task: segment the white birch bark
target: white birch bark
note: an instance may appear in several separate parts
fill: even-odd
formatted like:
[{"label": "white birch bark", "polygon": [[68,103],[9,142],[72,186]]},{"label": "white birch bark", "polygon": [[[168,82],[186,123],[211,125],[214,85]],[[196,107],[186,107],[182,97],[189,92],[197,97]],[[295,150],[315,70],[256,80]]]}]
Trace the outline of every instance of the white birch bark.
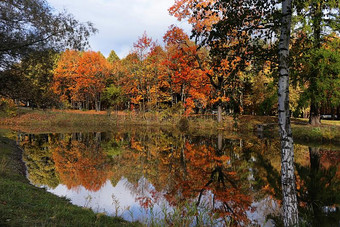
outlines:
[{"label": "white birch bark", "polygon": [[289,98],[289,48],[292,8],[292,0],[284,0],[282,3],[282,11],[281,32],[279,46],[279,64],[278,101],[278,111],[281,145],[281,175],[282,193],[283,197],[282,201],[284,226],[298,226],[298,212],[296,191],[294,169],[294,156],[293,141],[290,121]]}]

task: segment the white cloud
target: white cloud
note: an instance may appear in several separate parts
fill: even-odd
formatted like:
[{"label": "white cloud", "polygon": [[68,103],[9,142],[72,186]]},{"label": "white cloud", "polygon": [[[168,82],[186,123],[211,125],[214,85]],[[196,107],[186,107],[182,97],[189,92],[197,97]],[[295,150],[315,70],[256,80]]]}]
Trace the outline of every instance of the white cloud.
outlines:
[{"label": "white cloud", "polygon": [[185,22],[179,22],[173,17],[169,15],[167,10],[174,2],[174,0],[71,0],[48,0],[50,5],[59,11],[65,9],[74,15],[76,19],[83,22],[88,21],[93,22],[96,28],[99,29],[99,33],[90,38],[91,49],[102,52],[106,57],[111,50],[115,50],[119,57],[125,57],[132,48],[133,43],[146,31],[149,36],[158,41],[158,43],[162,43],[162,37],[171,24],[176,24],[180,27],[184,28],[186,32],[190,32],[190,26]]}]

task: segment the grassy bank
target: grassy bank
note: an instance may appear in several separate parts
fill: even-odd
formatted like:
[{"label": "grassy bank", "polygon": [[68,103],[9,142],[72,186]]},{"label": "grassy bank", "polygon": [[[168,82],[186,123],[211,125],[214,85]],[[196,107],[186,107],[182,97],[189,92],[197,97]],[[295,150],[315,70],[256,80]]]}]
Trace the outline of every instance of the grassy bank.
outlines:
[{"label": "grassy bank", "polygon": [[[113,112],[109,114],[105,111],[96,112],[94,111],[85,111],[69,110],[65,111],[57,110],[40,110],[20,109],[15,117],[0,117],[0,127],[5,128],[28,132],[27,129],[32,133],[37,132],[57,132],[86,131],[86,129],[98,129],[98,131],[112,130],[113,128],[120,127],[149,126],[158,126],[181,129],[183,116],[180,114],[165,112],[148,112],[144,113],[132,112]],[[245,115],[239,116],[237,122],[230,116],[224,116],[221,124],[216,123],[216,115],[191,115],[186,118],[188,128],[192,131],[207,131],[212,130],[216,132],[217,130],[236,131],[240,133],[252,133],[257,125],[264,125],[264,134],[269,136],[278,137],[278,133],[277,118],[269,116],[253,116]],[[299,141],[313,142],[340,143],[340,121],[323,121],[323,125],[319,127],[313,127],[308,124],[306,119],[292,119],[293,138]]]},{"label": "grassy bank", "polygon": [[81,208],[71,204],[67,199],[61,198],[47,192],[43,189],[32,186],[24,176],[25,168],[21,161],[21,150],[16,146],[14,141],[0,136],[0,226],[137,226],[137,223],[129,223],[119,218],[109,217],[103,214],[95,214],[92,210]]}]

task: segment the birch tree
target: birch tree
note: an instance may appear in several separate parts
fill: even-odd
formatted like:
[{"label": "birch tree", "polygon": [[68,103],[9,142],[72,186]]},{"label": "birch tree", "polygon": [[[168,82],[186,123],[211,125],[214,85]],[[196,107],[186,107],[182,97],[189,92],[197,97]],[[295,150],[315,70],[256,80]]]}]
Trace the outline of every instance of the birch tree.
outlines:
[{"label": "birch tree", "polygon": [[283,218],[284,226],[298,226],[298,212],[296,191],[294,169],[294,153],[292,133],[290,121],[289,98],[289,48],[290,34],[292,10],[292,0],[284,0],[282,3],[282,10],[281,33],[279,43],[279,64],[278,101],[278,110],[279,124],[281,143],[281,178],[283,201]]}]

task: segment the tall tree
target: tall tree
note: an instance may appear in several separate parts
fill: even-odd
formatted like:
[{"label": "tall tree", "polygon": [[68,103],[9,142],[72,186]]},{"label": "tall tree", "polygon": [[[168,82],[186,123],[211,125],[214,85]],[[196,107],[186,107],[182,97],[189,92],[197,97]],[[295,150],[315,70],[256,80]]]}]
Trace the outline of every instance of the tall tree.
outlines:
[{"label": "tall tree", "polygon": [[222,98],[226,95],[230,100],[229,104],[234,108],[234,113],[239,113],[242,94],[242,80],[240,72],[245,71],[253,58],[257,55],[265,56],[263,49],[259,42],[262,39],[270,41],[275,33],[271,28],[276,24],[273,16],[276,12],[275,1],[246,0],[242,1],[198,0],[200,1],[188,0],[181,1],[177,0],[169,10],[172,15],[176,16],[179,20],[187,18],[189,22],[193,25],[192,35],[200,46],[208,46],[210,50],[212,72],[208,74],[211,84],[215,88],[220,100],[218,103],[218,121],[221,122]]},{"label": "tall tree", "polygon": [[[299,56],[296,57],[297,63],[302,65],[302,67],[294,67],[295,73],[293,72],[294,79],[299,80],[302,86],[306,84],[308,85],[304,93],[303,98],[309,102],[310,108],[310,114],[309,123],[313,125],[320,125],[321,123],[320,119],[321,107],[331,98],[324,95],[328,89],[330,88],[324,85],[326,80],[332,80],[331,84],[336,82],[339,78],[338,73],[335,77],[331,71],[324,71],[324,60],[328,58],[329,63],[333,62],[332,67],[333,68],[339,65],[339,61],[334,61],[335,59],[325,53],[324,49],[325,45],[330,45],[329,36],[339,38],[334,34],[339,33],[340,29],[339,23],[340,19],[339,11],[340,9],[340,4],[338,0],[332,0],[328,1],[324,0],[308,0],[306,1],[296,1],[296,8],[297,12],[294,18],[294,22],[293,27],[297,34],[295,35],[297,42],[304,42],[304,45],[298,48],[302,51],[295,53]],[[332,49],[327,52],[336,52],[336,49]],[[333,94],[332,98],[337,99]]]},{"label": "tall tree", "polygon": [[298,211],[296,191],[296,183],[294,171],[294,151],[292,133],[290,122],[289,97],[289,48],[292,12],[292,0],[284,0],[282,3],[282,10],[281,33],[279,43],[279,71],[278,94],[279,98],[278,103],[278,109],[279,125],[281,141],[281,179],[283,199],[283,216],[284,226],[298,226]]},{"label": "tall tree", "polygon": [[0,41],[1,45],[0,50],[0,67],[2,69],[16,61],[33,50],[51,49],[64,50],[65,48],[82,49],[88,45],[87,37],[97,31],[90,22],[84,23],[79,22],[70,14],[65,11],[57,14],[48,4],[45,0],[7,0],[5,1],[0,1]]},{"label": "tall tree", "polygon": [[[188,18],[190,23],[194,24],[193,35],[197,40],[201,40],[201,45],[210,45],[212,56],[216,63],[217,69],[227,67],[228,76],[224,76],[221,73],[217,74],[217,83],[222,84],[228,83],[234,88],[238,88],[235,85],[235,76],[240,71],[244,71],[247,62],[252,60],[254,56],[259,55],[263,58],[273,57],[273,53],[269,54],[262,47],[261,42],[270,43],[277,34],[276,30],[278,23],[278,13],[277,0],[267,1],[254,0],[234,1],[230,0],[224,1],[215,0],[209,1],[178,0],[169,12],[180,19]],[[279,122],[281,135],[282,165],[282,180],[284,219],[285,226],[292,226],[298,224],[298,213],[295,187],[294,166],[294,158],[292,134],[290,124],[289,97],[289,68],[288,64],[292,6],[292,0],[286,0],[282,2],[282,9],[281,34],[279,48],[279,72],[280,76],[279,81]],[[268,54],[267,57],[263,53]]]},{"label": "tall tree", "polygon": [[186,113],[190,113],[194,107],[204,109],[207,105],[211,90],[207,73],[210,69],[201,67],[200,64],[206,60],[207,54],[204,49],[198,50],[198,47],[190,40],[188,35],[181,29],[175,26],[171,26],[164,36],[163,38],[166,44],[167,58],[164,62],[168,71],[168,76],[171,81],[171,89],[173,93],[172,96],[179,96],[182,103],[185,104],[186,109]]}]

